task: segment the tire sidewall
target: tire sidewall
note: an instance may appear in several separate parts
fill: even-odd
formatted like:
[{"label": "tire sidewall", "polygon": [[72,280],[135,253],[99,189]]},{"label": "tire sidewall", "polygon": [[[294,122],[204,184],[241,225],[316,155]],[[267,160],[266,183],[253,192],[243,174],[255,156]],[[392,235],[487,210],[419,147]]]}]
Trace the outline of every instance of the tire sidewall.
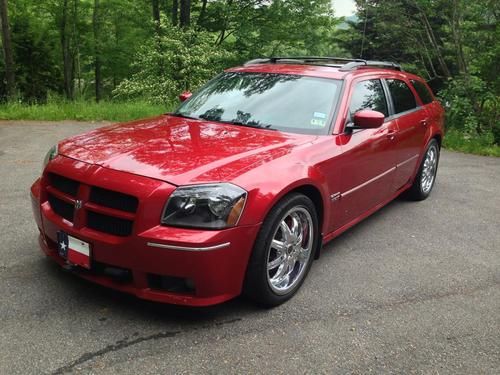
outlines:
[{"label": "tire sidewall", "polygon": [[[319,222],[316,210],[312,201],[305,195],[294,193],[284,198],[273,207],[264,221],[257,237],[250,259],[245,280],[245,294],[260,304],[271,307],[281,304],[291,298],[300,288],[307,276],[312,265],[314,257],[314,252],[317,247],[319,238]],[[303,207],[310,213],[313,224],[313,245],[309,259],[301,278],[291,290],[285,294],[278,294],[269,286],[267,264],[270,250],[270,246],[274,235],[284,215],[294,207]]]},{"label": "tire sidewall", "polygon": [[[429,143],[424,154],[419,171],[417,178],[418,178],[418,187],[420,194],[423,198],[427,198],[431,193],[435,184],[437,176],[437,172],[439,164],[440,156],[440,151],[438,142],[433,138]],[[434,146],[436,150],[436,165],[434,173],[434,178],[432,184],[430,188],[427,192],[424,192],[422,185],[422,176],[425,160],[429,151]]]}]

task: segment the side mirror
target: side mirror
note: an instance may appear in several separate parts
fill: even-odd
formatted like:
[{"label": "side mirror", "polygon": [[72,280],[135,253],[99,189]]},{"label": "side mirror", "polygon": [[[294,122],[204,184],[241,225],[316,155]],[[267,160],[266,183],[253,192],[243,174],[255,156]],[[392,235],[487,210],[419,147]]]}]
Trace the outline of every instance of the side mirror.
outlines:
[{"label": "side mirror", "polygon": [[179,100],[182,102],[186,101],[188,99],[192,96],[192,93],[188,91],[186,91],[182,93],[179,96]]},{"label": "side mirror", "polygon": [[366,109],[368,110],[362,110],[355,113],[353,117],[354,128],[362,129],[377,128],[381,126],[384,122],[385,117],[383,113],[376,111]]}]

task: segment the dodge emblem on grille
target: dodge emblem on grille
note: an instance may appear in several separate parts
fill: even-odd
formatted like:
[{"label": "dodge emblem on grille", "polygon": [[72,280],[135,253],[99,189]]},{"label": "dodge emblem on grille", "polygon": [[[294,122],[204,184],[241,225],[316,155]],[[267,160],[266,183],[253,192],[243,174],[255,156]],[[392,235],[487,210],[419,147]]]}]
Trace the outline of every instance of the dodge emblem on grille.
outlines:
[{"label": "dodge emblem on grille", "polygon": [[74,204],[76,210],[78,210],[82,208],[82,201],[80,200],[76,200],[75,202],[75,206]]}]

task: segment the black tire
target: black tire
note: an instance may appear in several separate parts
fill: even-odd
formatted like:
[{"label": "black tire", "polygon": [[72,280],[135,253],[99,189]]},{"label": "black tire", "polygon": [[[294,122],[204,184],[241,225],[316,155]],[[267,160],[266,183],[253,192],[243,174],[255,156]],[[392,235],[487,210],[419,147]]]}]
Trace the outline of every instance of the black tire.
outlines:
[{"label": "black tire", "polygon": [[[410,189],[406,192],[405,197],[411,200],[417,201],[421,201],[427,199],[431,192],[436,180],[437,171],[439,163],[440,151],[439,144],[436,139],[432,139],[429,144],[423,157],[418,172],[412,185]],[[425,185],[422,178],[424,171],[424,165],[426,161],[427,156],[431,151],[435,152],[436,161],[433,173],[433,178],[430,187]]]},{"label": "black tire", "polygon": [[[287,301],[298,291],[306,277],[312,264],[314,257],[314,253],[317,247],[319,238],[319,229],[317,213],[314,204],[307,196],[296,193],[292,193],[281,200],[273,207],[264,221],[261,228],[254,245],[247,269],[244,285],[244,294],[259,305],[266,307],[275,307]],[[269,277],[268,264],[271,248],[271,243],[274,237],[278,232],[278,227],[288,214],[295,209],[300,210],[307,210],[312,220],[312,248],[307,263],[303,265],[303,270],[300,274],[300,280],[297,276],[295,285],[291,286],[289,291],[278,293],[271,287]]]}]

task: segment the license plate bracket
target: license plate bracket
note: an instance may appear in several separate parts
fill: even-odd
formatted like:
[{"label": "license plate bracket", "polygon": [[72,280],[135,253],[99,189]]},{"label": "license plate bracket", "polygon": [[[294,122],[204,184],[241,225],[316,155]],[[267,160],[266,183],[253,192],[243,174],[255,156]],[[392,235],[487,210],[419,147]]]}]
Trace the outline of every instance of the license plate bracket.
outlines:
[{"label": "license plate bracket", "polygon": [[66,260],[69,264],[79,266],[87,269],[91,269],[91,253],[90,244],[77,238],[73,237],[62,231],[57,232],[58,252],[60,256]]}]

